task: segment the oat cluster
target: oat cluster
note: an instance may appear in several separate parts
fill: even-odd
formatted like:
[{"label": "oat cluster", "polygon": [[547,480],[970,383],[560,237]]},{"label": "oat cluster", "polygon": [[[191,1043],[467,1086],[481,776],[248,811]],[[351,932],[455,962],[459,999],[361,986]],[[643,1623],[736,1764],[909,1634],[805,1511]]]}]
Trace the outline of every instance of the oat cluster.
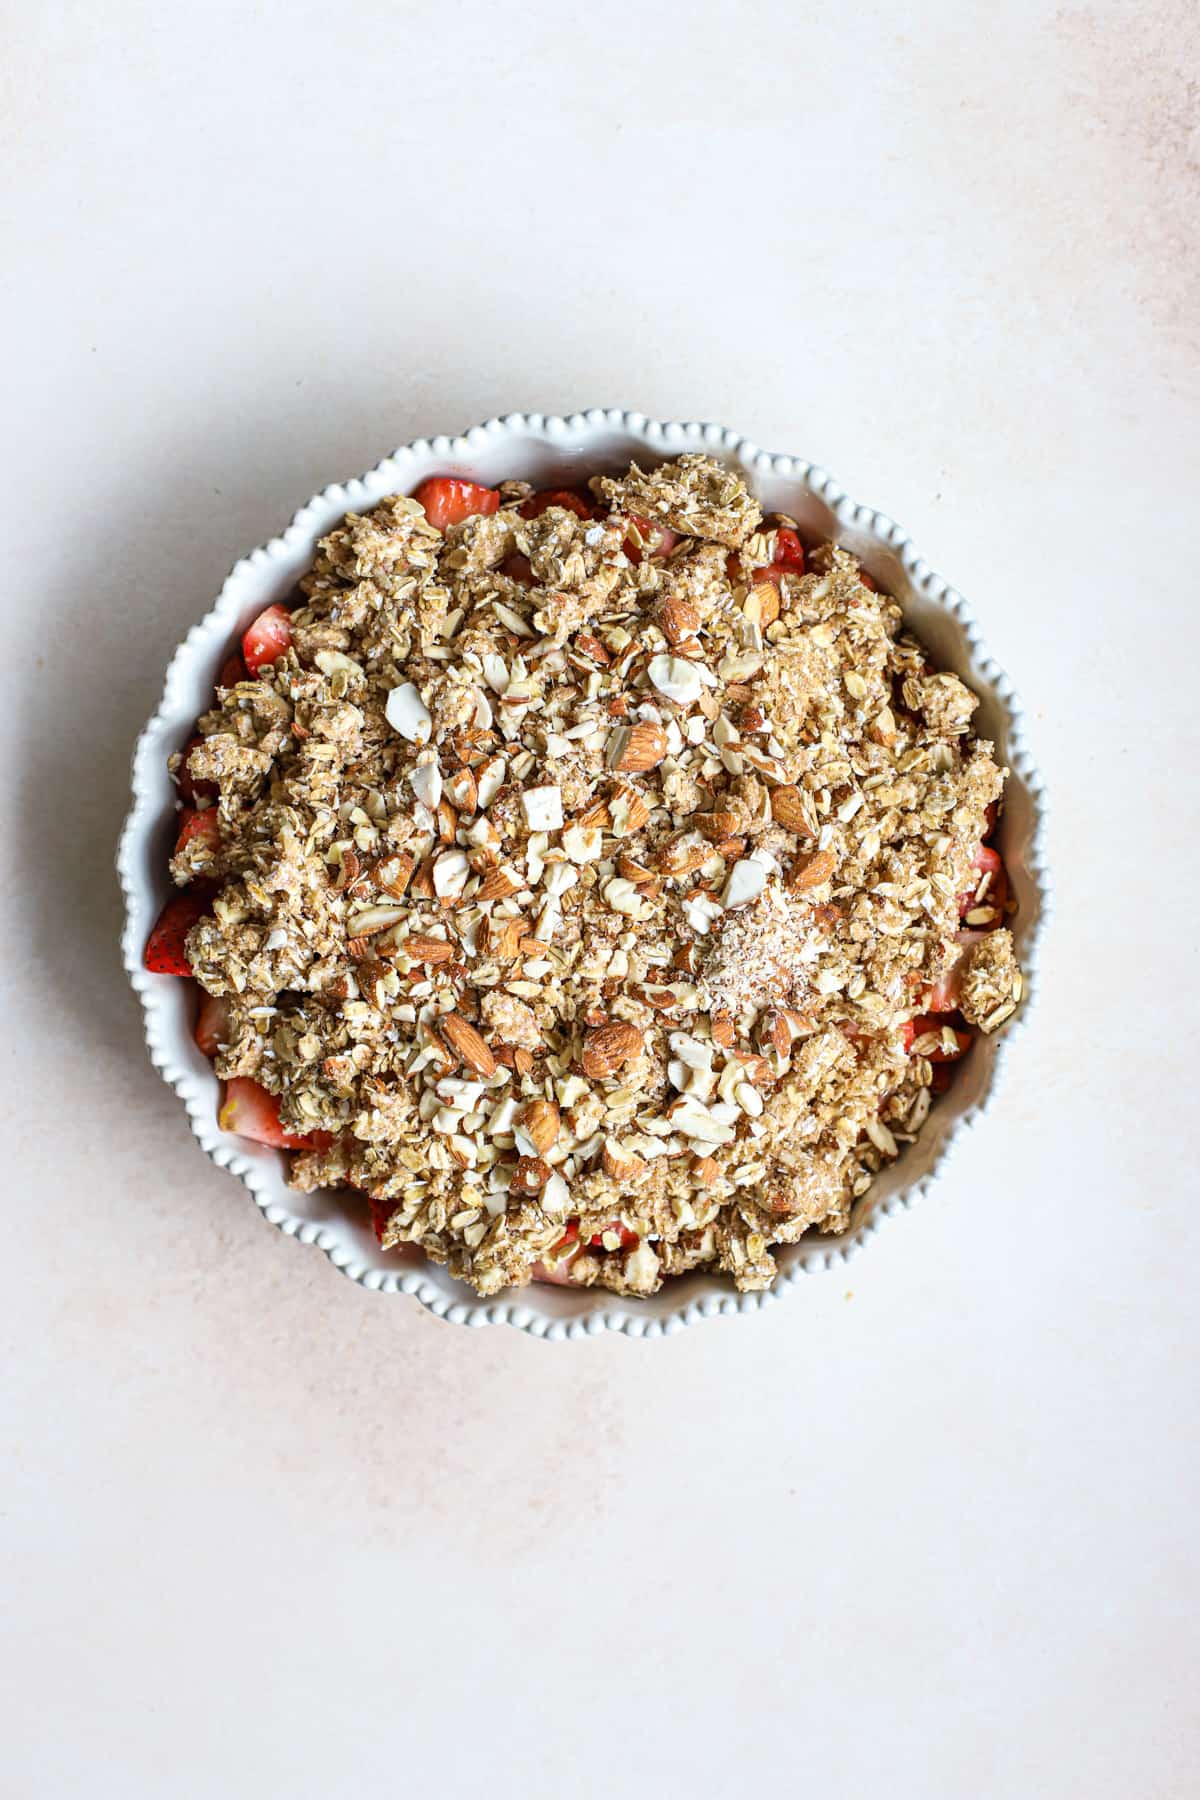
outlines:
[{"label": "oat cluster", "polygon": [[906,1031],[929,987],[958,959],[965,1017],[991,1030],[1013,1010],[1021,982],[1006,929],[961,946],[959,899],[980,881],[971,863],[1004,774],[970,728],[976,698],[955,675],[933,670],[892,599],[865,584],[851,555],[825,544],[798,574],[777,561],[777,530],[735,474],[690,455],[654,471],[594,480],[595,519],[555,506],[528,520],[517,510],[530,488],[506,483],[500,509],[438,533],[415,501],[398,496],[342,523],[322,544],[292,622],[292,648],[262,677],[220,691],[189,767],[219,785],[220,846],[194,839],[175,857],[176,878],[218,877],[214,910],[191,930],[187,955],[203,987],[229,999],[230,1027],[217,1072],[252,1077],[282,1098],[282,1117],[298,1132],[329,1131],[332,1146],[296,1156],[291,1179],[304,1188],[350,1183],[383,1205],[385,1244],[415,1244],[487,1294],[567,1264],[573,1281],[644,1295],[684,1270],[718,1268],[747,1290],[773,1281],[773,1248],[815,1227],[838,1232],[880,1168],[918,1131],[929,1110],[933,1044]]}]

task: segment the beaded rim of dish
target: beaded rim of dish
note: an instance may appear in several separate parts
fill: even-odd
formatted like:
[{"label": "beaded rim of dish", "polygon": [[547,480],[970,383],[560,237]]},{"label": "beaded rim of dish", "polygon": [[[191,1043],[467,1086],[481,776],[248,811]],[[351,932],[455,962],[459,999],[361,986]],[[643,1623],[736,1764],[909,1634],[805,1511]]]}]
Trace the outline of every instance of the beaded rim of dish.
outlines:
[{"label": "beaded rim of dish", "polygon": [[[1014,1039],[1031,1017],[1040,988],[1039,950],[1054,902],[1046,852],[1047,811],[1044,782],[1028,747],[1023,708],[1008,676],[989,653],[964,598],[925,562],[903,529],[883,513],[854,502],[825,470],[795,457],[764,452],[742,434],[711,423],[664,423],[621,409],[594,409],[570,415],[508,414],[456,436],[413,440],[361,477],[325,488],[298,511],[286,530],[236,563],[211,611],[187,633],[168,667],[160,705],[138,738],[132,762],[133,803],[121,835],[116,864],[127,910],[122,941],[123,963],[143,1008],[146,1044],[153,1064],[185,1103],[193,1133],[212,1161],[241,1178],[268,1222],[299,1241],[320,1248],[340,1271],[369,1290],[409,1295],[442,1319],[471,1326],[507,1324],[550,1341],[616,1331],[635,1337],[659,1337],[710,1317],[754,1313],[791,1292],[806,1273],[845,1264],[874,1234],[883,1220],[907,1208],[941,1178],[954,1148],[994,1102]],[[966,679],[1000,718],[999,750],[1029,814],[1026,830],[1006,848],[1020,903],[1014,928],[1024,979],[1022,1006],[1001,1034],[978,1045],[973,1058],[986,1058],[985,1078],[975,1098],[950,1090],[919,1138],[855,1206],[849,1231],[837,1237],[812,1236],[779,1250],[779,1276],[770,1290],[737,1294],[724,1276],[699,1274],[678,1278],[647,1299],[616,1297],[604,1290],[533,1286],[482,1300],[444,1267],[425,1260],[399,1264],[391,1254],[366,1247],[370,1229],[342,1212],[307,1218],[294,1209],[300,1198],[320,1206],[321,1194],[299,1197],[286,1186],[284,1153],[254,1147],[217,1129],[218,1080],[193,1043],[183,983],[148,973],[141,964],[145,938],[166,892],[164,837],[173,795],[165,765],[201,709],[231,638],[263,606],[289,592],[320,537],[347,511],[362,509],[392,492],[409,492],[431,473],[471,474],[511,443],[573,457],[574,474],[645,452],[652,461],[700,450],[736,466],[756,493],[767,482],[784,484],[796,498],[775,510],[802,511],[800,495],[817,502],[832,516],[830,535],[855,538],[854,548],[868,560],[876,549],[903,573],[888,584],[905,609],[918,599],[944,614],[952,626],[952,654],[940,658]],[[526,475],[516,459],[502,474]]]}]

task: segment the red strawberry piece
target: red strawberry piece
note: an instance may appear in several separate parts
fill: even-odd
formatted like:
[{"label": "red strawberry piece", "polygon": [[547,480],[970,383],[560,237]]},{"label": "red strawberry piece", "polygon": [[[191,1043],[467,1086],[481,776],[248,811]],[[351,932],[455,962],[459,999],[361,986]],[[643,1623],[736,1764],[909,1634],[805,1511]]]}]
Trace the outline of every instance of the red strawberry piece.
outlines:
[{"label": "red strawberry piece", "polygon": [[970,930],[956,933],[953,947],[949,952],[941,975],[924,993],[923,1002],[926,1011],[936,1013],[952,1012],[958,1009],[962,974],[967,956],[972,948],[984,938],[986,932]]},{"label": "red strawberry piece", "polygon": [[957,1045],[953,1050],[939,1044],[938,1048],[922,1052],[931,1063],[942,1063],[956,1060],[970,1048],[972,1041],[971,1033],[953,1026],[951,1022],[953,1015],[941,1015],[929,1013],[917,1017],[911,1021],[911,1036],[906,1047],[911,1047],[912,1042],[930,1033],[942,1033],[945,1027],[950,1026]]},{"label": "red strawberry piece", "polygon": [[175,855],[179,855],[189,843],[198,839],[214,851],[220,848],[221,833],[218,815],[215,808],[200,810],[185,808],[180,817],[180,827],[175,847]]},{"label": "red strawberry piece", "polygon": [[192,751],[204,741],[200,736],[193,736],[184,747],[179,768],[175,778],[181,798],[190,806],[194,806],[198,799],[215,799],[217,795],[216,784],[209,780],[200,780],[193,778],[189,768],[189,759]]},{"label": "red strawberry piece", "polygon": [[218,1114],[218,1123],[221,1129],[272,1147],[296,1150],[326,1149],[332,1141],[332,1134],[320,1131],[297,1135],[281,1122],[279,1098],[248,1077],[237,1077],[226,1082],[224,1100]]},{"label": "red strawberry piece", "polygon": [[257,676],[262,669],[271,665],[288,650],[291,640],[291,615],[283,605],[275,604],[264,610],[253,622],[242,637],[242,651],[248,673]]},{"label": "red strawberry piece", "polygon": [[773,567],[779,571],[803,575],[806,569],[805,553],[803,545],[798,535],[792,528],[780,527],[776,533],[776,547]]},{"label": "red strawberry piece", "polygon": [[204,1055],[214,1058],[222,1046],[227,1042],[230,1028],[230,1007],[226,997],[204,994],[194,1030],[194,1039]]},{"label": "red strawberry piece", "polygon": [[185,941],[188,933],[209,908],[209,897],[198,893],[184,893],[167,902],[149,936],[144,953],[144,965],[150,972],[178,976],[190,976],[192,972],[185,953]]},{"label": "red strawberry piece", "polygon": [[385,1229],[397,1206],[397,1201],[381,1200],[368,1195],[368,1205],[373,1232],[378,1242],[382,1243]]},{"label": "red strawberry piece", "polygon": [[629,514],[630,521],[635,526],[643,541],[643,547],[639,547],[630,536],[625,538],[623,546],[626,555],[636,567],[644,557],[665,558],[678,541],[678,534],[669,528],[635,514]]},{"label": "red strawberry piece", "polygon": [[994,833],[998,824],[999,806],[998,801],[989,802],[985,810],[985,840],[990,838]]},{"label": "red strawberry piece", "polygon": [[523,502],[518,509],[521,516],[528,520],[535,519],[552,506],[572,512],[580,519],[593,518],[593,510],[587,499],[576,491],[564,489],[560,490],[547,490],[536,493]]},{"label": "red strawberry piece", "polygon": [[553,1248],[551,1254],[554,1259],[552,1263],[536,1262],[532,1269],[532,1279],[538,1282],[555,1285],[572,1285],[570,1268],[580,1250],[578,1242],[578,1220],[572,1219],[568,1223],[562,1236]]},{"label": "red strawberry piece", "polygon": [[876,593],[880,591],[878,585],[870,574],[860,567],[858,572],[860,582],[871,591]]},{"label": "red strawberry piece", "polygon": [[[994,915],[991,921],[974,921],[983,929],[991,929],[1003,924],[1008,893],[1007,875],[998,852],[984,844],[979,844],[973,858],[972,867],[980,873],[973,887],[958,897],[959,917],[966,917],[977,904],[981,907],[990,907]],[[991,876],[981,900],[976,900],[980,877],[985,873]]]},{"label": "red strawberry piece", "polygon": [[473,516],[494,514],[499,508],[500,496],[498,491],[460,478],[434,477],[422,482],[413,496],[424,508],[427,520],[443,533],[452,525],[460,523]]},{"label": "red strawberry piece", "polygon": [[234,652],[226,658],[222,665],[218,676],[217,687],[221,689],[229,689],[248,678],[248,671],[240,653]]},{"label": "red strawberry piece", "polygon": [[944,1094],[951,1085],[954,1073],[954,1065],[950,1063],[941,1063],[934,1066],[931,1072],[930,1090],[933,1094],[938,1095]]},{"label": "red strawberry piece", "polygon": [[589,1243],[592,1248],[603,1248],[604,1231],[616,1231],[620,1238],[620,1249],[627,1250],[636,1247],[639,1241],[638,1235],[619,1221],[613,1221],[602,1231],[592,1236]]}]

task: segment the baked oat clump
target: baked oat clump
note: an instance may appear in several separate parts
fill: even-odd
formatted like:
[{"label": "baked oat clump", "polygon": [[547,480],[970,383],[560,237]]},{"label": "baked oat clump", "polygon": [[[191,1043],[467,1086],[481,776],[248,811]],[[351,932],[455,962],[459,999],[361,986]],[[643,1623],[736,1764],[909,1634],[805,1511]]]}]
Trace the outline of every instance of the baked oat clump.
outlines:
[{"label": "baked oat clump", "polygon": [[484,511],[439,531],[416,500],[398,496],[342,523],[321,545],[282,655],[220,692],[186,761],[194,784],[210,783],[219,827],[189,836],[172,863],[178,881],[213,880],[216,898],[187,936],[187,960],[208,995],[224,997],[217,1073],[267,1088],[286,1129],[320,1145],[295,1156],[292,1179],[303,1188],[349,1183],[371,1197],[385,1245],[415,1244],[486,1294],[546,1274],[642,1295],[682,1271],[715,1266],[743,1289],[770,1285],[776,1245],[847,1226],[852,1204],[924,1122],[940,1062],[909,1050],[929,993],[952,972],[967,1019],[994,1029],[1020,998],[1020,979],[1007,930],[960,938],[960,913],[982,886],[977,859],[1004,776],[969,724],[977,699],[955,676],[933,671],[895,605],[833,544],[804,555],[790,521],[766,521],[740,478],[706,457],[691,457],[592,483],[593,500],[533,505],[526,484],[507,483]]}]

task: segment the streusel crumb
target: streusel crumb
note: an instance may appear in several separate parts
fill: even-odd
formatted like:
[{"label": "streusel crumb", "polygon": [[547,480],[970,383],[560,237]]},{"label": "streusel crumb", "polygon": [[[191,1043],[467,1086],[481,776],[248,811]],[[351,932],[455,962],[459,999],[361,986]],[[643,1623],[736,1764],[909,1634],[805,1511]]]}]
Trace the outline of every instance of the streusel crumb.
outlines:
[{"label": "streusel crumb", "polygon": [[[844,1230],[855,1200],[922,1125],[940,1058],[911,1053],[915,1020],[953,963],[965,1020],[994,1030],[1021,997],[1010,932],[960,933],[965,906],[999,923],[1008,892],[979,859],[1005,775],[970,728],[977,698],[903,630],[900,607],[833,544],[805,554],[789,522],[767,519],[738,475],[699,455],[591,483],[595,502],[530,506],[524,483],[491,492],[492,508],[439,531],[416,500],[394,496],[324,539],[278,659],[220,692],[187,759],[192,781],[215,784],[218,829],[192,834],[173,859],[176,880],[217,883],[211,909],[187,936],[187,959],[208,994],[227,1001],[218,1074],[251,1079],[277,1097],[283,1128],[324,1145],[295,1156],[292,1179],[303,1188],[349,1183],[372,1198],[385,1245],[415,1244],[486,1294],[540,1275],[646,1295],[672,1274],[714,1266],[745,1290],[771,1284],[775,1248],[814,1228]],[[953,1031],[918,1038],[957,1054]]]}]

